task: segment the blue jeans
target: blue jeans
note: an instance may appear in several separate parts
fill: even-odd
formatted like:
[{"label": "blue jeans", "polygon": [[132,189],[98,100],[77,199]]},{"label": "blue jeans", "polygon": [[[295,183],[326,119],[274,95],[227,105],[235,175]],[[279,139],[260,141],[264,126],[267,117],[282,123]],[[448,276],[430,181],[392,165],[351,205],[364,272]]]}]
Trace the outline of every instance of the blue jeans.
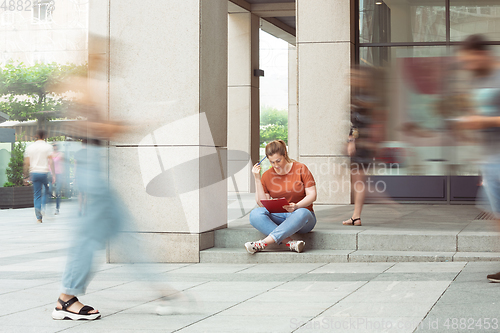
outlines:
[{"label": "blue jeans", "polygon": [[260,207],[253,210],[250,214],[250,224],[253,226],[263,234],[271,236],[278,245],[285,239],[296,233],[308,233],[313,229],[316,223],[316,218],[314,213],[305,208],[300,208],[292,213],[270,213],[265,207]]},{"label": "blue jeans", "polygon": [[85,177],[81,180],[86,184],[87,202],[87,214],[83,217],[76,219],[75,224],[74,236],[69,251],[66,267],[63,274],[61,292],[70,295],[84,294],[92,276],[93,259],[95,251],[103,249],[108,240],[122,230],[125,220],[128,216],[126,209],[115,194],[109,189],[106,172],[100,167],[101,153],[105,148],[88,146],[88,160],[83,173]]},{"label": "blue jeans", "polygon": [[500,156],[491,156],[486,159],[486,163],[482,166],[483,188],[486,195],[488,199],[492,212],[500,219]]},{"label": "blue jeans", "polygon": [[40,220],[42,219],[42,215],[41,211],[45,209],[46,197],[49,192],[47,177],[47,173],[30,173],[30,177],[33,184],[34,198],[34,205],[36,218]]},{"label": "blue jeans", "polygon": [[61,208],[60,207],[61,195],[61,191],[63,180],[63,175],[61,174],[56,174],[55,179],[55,183],[50,182],[50,193],[53,193],[53,189],[55,185],[56,208],[57,209]]}]

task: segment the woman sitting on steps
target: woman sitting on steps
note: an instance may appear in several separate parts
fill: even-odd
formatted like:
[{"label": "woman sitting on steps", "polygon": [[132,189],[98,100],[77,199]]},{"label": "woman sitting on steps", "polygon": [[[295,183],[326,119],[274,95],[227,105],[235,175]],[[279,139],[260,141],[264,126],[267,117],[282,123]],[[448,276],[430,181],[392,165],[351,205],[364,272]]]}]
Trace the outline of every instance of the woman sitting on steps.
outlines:
[{"label": "woman sitting on steps", "polygon": [[[289,237],[296,233],[306,233],[311,231],[317,222],[313,209],[313,203],[316,199],[316,188],[314,179],[310,171],[304,164],[291,160],[288,156],[285,142],[281,140],[276,140],[269,143],[266,147],[266,155],[270,162],[272,167],[261,176],[261,169],[260,162],[254,165],[252,171],[255,179],[256,189],[256,201],[260,207],[253,210],[250,214],[250,224],[267,236],[263,239],[258,241],[245,243],[245,247],[248,253],[253,254],[264,249],[270,244],[274,243],[279,244],[285,242],[289,249],[301,253],[306,243],[301,240],[293,240]],[[262,205],[261,199],[284,198],[291,204],[283,207],[288,213],[271,213]]]}]

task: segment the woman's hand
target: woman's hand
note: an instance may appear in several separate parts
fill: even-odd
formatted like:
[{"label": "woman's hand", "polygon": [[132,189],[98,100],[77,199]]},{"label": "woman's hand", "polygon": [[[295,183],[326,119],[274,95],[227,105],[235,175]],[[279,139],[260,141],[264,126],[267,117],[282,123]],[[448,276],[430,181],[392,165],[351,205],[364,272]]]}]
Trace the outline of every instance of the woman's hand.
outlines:
[{"label": "woman's hand", "polygon": [[261,167],[259,163],[257,163],[253,166],[252,171],[253,175],[256,180],[260,180],[261,178],[261,173],[260,175],[261,169]]},{"label": "woman's hand", "polygon": [[282,207],[290,213],[294,212],[295,210],[299,209],[298,205],[295,203],[291,203],[288,205],[286,205]]}]

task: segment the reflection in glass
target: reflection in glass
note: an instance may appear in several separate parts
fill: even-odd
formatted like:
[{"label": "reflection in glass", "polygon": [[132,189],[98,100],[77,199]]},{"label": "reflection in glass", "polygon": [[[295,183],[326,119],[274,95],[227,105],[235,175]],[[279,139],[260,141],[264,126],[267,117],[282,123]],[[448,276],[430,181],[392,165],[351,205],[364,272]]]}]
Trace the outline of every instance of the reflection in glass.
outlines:
[{"label": "reflection in glass", "polygon": [[[385,166],[381,163],[379,170],[374,170],[374,174],[397,175],[478,175],[479,151],[475,134],[454,130],[451,123],[454,119],[471,111],[471,103],[467,88],[468,78],[461,69],[454,56],[443,46],[431,46],[427,47],[360,47],[360,65],[383,67],[385,80],[379,84],[385,87],[385,141],[379,153],[379,160],[385,162]],[[386,168],[389,162],[395,162],[396,167]]]},{"label": "reflection in glass", "polygon": [[385,0],[381,1],[371,0],[359,0],[360,38],[360,43],[378,43],[401,42],[421,42],[446,41],[446,21],[445,0]]},{"label": "reflection in glass", "polygon": [[461,41],[469,35],[479,33],[483,34],[491,41],[500,41],[500,1],[490,0],[478,0],[474,1],[456,0],[450,0],[450,37],[451,41]]}]

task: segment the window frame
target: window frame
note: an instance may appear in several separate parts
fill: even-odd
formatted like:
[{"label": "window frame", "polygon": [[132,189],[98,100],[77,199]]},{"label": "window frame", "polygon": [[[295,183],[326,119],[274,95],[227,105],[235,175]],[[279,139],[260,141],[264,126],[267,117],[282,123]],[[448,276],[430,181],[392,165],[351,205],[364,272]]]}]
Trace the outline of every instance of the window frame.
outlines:
[{"label": "window frame", "polygon": [[[52,12],[55,8],[55,1],[53,0],[33,0],[32,13],[32,24],[42,24],[51,23],[53,22],[52,13]],[[40,18],[42,12],[45,12],[45,15],[43,19]],[[38,13],[38,17],[34,16],[37,15],[34,13]],[[35,7],[37,8],[35,12]]]},{"label": "window frame", "polygon": [[[461,41],[451,41],[450,33],[451,29],[450,14],[451,0],[445,0],[445,11],[446,41],[424,42],[398,42],[376,43],[360,43],[359,28],[361,23],[359,13],[359,6],[360,0],[355,0],[355,5],[354,7],[356,20],[355,18],[355,22],[359,23],[355,25],[355,41],[356,45],[355,52],[355,63],[359,65],[359,56],[361,47],[378,47],[409,46],[446,46],[449,48],[461,44]],[[488,41],[487,44],[490,45],[500,45],[500,40],[496,41]]]}]

